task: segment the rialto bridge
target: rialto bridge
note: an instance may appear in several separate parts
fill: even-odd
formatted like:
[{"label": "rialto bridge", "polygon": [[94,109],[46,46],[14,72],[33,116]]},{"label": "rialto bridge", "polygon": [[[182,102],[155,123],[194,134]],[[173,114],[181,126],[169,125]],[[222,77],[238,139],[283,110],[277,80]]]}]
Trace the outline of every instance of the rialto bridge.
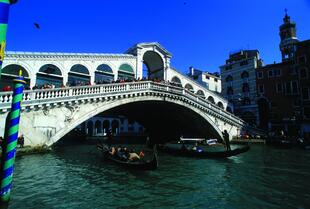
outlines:
[{"label": "rialto bridge", "polygon": [[[144,126],[151,137],[166,137],[167,139],[184,135],[193,135],[200,137],[221,138],[221,132],[225,129],[233,136],[238,134],[245,124],[242,120],[230,113],[231,108],[226,100],[217,94],[207,89],[176,70],[170,67],[171,54],[158,43],[141,43],[132,47],[123,54],[40,53],[24,52],[7,52],[4,61],[1,80],[1,86],[10,85],[11,80],[16,77],[21,69],[29,87],[40,86],[47,83],[52,84],[56,88],[48,89],[25,90],[23,99],[20,126],[20,131],[25,137],[25,145],[51,145],[80,124],[96,115],[103,113],[121,115],[134,119]],[[0,136],[4,133],[5,119],[9,111],[12,98],[12,92],[0,92]],[[145,76],[152,80],[156,77],[156,81],[131,81],[140,79]],[[120,83],[111,82],[117,80],[124,80]],[[146,66],[147,71],[146,76],[143,71]],[[73,85],[64,87],[68,83]]]}]

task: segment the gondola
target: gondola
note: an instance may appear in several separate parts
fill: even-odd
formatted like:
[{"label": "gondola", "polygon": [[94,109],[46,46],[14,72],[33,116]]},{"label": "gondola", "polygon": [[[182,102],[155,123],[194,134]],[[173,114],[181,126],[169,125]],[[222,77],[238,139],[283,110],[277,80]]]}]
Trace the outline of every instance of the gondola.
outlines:
[{"label": "gondola", "polygon": [[250,146],[248,145],[242,147],[230,150],[231,151],[206,151],[204,150],[199,152],[195,150],[187,149],[173,149],[168,147],[164,147],[162,150],[167,153],[170,154],[174,154],[174,155],[190,157],[203,158],[226,158],[240,154],[246,152],[250,149]]},{"label": "gondola", "polygon": [[99,145],[98,148],[102,150],[103,155],[104,159],[111,162],[119,165],[124,167],[136,170],[153,170],[157,169],[158,165],[157,154],[156,147],[154,147],[154,149],[153,156],[151,160],[144,161],[140,160],[136,161],[132,161],[132,162],[128,160],[127,161],[121,160],[110,154],[108,150],[109,150],[107,146],[105,145]]}]

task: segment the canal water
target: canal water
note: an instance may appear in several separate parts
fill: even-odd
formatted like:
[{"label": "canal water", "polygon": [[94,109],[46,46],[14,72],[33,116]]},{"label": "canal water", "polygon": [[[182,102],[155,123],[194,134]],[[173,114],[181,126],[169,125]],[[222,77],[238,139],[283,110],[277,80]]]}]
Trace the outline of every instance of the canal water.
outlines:
[{"label": "canal water", "polygon": [[249,152],[227,159],[218,160],[177,157],[159,153],[159,168],[154,171],[130,171],[112,164],[102,162],[98,152],[94,146],[85,145],[81,146],[67,146],[48,154],[17,157],[13,182],[12,197],[8,208],[15,209],[72,209],[121,208],[225,208],[233,209],[246,208],[252,209],[259,208],[310,208],[310,151],[295,149],[287,150],[274,148],[261,145],[253,145]]}]

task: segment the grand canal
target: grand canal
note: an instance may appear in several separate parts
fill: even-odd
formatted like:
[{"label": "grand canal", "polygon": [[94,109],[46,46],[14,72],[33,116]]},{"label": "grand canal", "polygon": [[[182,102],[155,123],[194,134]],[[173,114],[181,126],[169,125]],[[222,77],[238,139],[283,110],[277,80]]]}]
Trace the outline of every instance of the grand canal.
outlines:
[{"label": "grand canal", "polygon": [[175,157],[159,153],[159,170],[143,172],[129,171],[114,165],[102,162],[94,146],[85,145],[63,147],[51,153],[40,155],[25,156],[17,158],[13,182],[12,198],[9,207],[13,209],[35,209],[42,208],[46,209],[55,208],[75,209],[118,208],[226,208],[234,209],[241,208],[310,208],[310,151],[296,149],[286,150],[276,149],[262,145],[253,145],[249,152],[225,160],[195,159],[180,157]]}]

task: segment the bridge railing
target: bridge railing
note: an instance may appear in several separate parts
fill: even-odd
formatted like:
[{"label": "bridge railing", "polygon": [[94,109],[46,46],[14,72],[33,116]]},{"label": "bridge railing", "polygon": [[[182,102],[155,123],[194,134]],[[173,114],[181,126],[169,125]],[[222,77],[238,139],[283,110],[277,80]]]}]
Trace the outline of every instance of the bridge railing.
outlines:
[{"label": "bridge railing", "polygon": [[[111,84],[107,84],[88,86],[81,86],[61,88],[49,89],[28,90],[24,91],[23,98],[23,107],[53,103],[58,102],[74,101],[75,100],[88,99],[94,97],[101,97],[129,92],[136,92],[150,90],[171,93],[175,95],[187,97],[189,99],[205,107],[207,107],[216,113],[228,118],[238,123],[244,123],[241,119],[212,103],[206,99],[184,88],[176,86],[171,85],[168,83],[164,83],[148,81],[139,81],[141,82],[119,83]],[[12,100],[12,92],[0,92],[0,110],[6,109],[7,111],[10,107]]]},{"label": "bridge railing", "polygon": [[174,93],[185,96],[201,105],[206,106],[211,109],[216,113],[236,121],[240,124],[244,123],[243,120],[242,120],[231,113],[227,111],[226,111],[215,104],[214,104],[205,98],[194,93],[185,88],[175,86],[167,84],[159,83],[152,83],[152,89],[160,89],[160,90],[169,92]]}]

